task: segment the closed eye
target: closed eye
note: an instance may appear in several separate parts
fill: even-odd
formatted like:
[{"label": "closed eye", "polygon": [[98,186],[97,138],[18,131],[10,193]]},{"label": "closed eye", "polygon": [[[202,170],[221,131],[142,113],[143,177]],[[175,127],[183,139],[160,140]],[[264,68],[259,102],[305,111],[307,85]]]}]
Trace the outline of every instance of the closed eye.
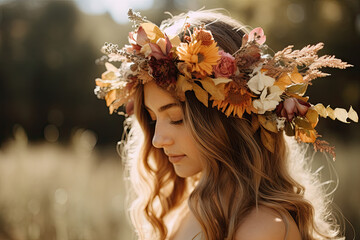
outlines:
[{"label": "closed eye", "polygon": [[[179,125],[183,123],[183,122],[182,118],[181,120],[175,121],[171,121],[170,123],[175,125]],[[155,125],[156,124],[156,120],[151,120],[150,122],[149,120],[149,125]]]},{"label": "closed eye", "polygon": [[182,118],[181,120],[175,121],[171,121],[170,123],[175,125],[179,125],[183,123],[183,122]]}]

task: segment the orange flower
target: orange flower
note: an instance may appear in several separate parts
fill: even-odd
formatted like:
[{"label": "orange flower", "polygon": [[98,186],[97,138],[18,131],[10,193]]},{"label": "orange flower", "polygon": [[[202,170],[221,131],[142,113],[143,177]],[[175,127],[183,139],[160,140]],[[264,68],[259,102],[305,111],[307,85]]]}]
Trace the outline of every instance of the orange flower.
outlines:
[{"label": "orange flower", "polygon": [[251,93],[246,90],[246,88],[240,86],[233,81],[226,84],[224,91],[225,91],[225,98],[223,101],[215,100],[213,102],[213,107],[217,106],[218,110],[220,110],[225,113],[226,116],[230,116],[232,114],[241,118],[245,111],[249,114],[252,112],[258,112],[252,105],[252,97],[255,97]]},{"label": "orange flower", "polygon": [[199,72],[202,76],[211,75],[213,70],[212,66],[217,64],[217,63],[220,58],[218,51],[218,47],[217,47],[215,42],[208,46],[202,44],[202,40],[201,42],[196,40],[189,43],[182,43],[177,47],[177,51],[179,59],[185,61],[190,68],[192,72]]},{"label": "orange flower", "polygon": [[316,140],[317,136],[317,132],[314,130],[309,130],[301,128],[296,128],[295,131],[295,139],[297,139],[299,141],[306,143],[314,143]]},{"label": "orange flower", "polygon": [[210,31],[205,30],[202,28],[199,29],[195,28],[194,27],[193,39],[197,40],[202,42],[202,45],[208,46],[212,44],[214,41],[213,37]]}]

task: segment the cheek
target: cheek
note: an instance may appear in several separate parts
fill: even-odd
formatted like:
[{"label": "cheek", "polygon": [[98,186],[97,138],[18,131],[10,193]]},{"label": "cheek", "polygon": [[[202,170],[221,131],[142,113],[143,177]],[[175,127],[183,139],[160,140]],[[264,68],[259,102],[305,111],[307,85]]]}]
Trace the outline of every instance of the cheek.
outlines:
[{"label": "cheek", "polygon": [[198,153],[198,145],[194,138],[192,136],[191,132],[185,127],[179,131],[177,135],[177,138],[180,144],[181,144],[185,154],[192,158],[199,154]]},{"label": "cheek", "polygon": [[189,167],[194,168],[194,171],[201,171],[202,169],[203,164],[201,160],[201,157],[198,144],[192,136],[190,132],[185,130],[178,135],[181,142],[182,148],[184,152],[187,156]]}]

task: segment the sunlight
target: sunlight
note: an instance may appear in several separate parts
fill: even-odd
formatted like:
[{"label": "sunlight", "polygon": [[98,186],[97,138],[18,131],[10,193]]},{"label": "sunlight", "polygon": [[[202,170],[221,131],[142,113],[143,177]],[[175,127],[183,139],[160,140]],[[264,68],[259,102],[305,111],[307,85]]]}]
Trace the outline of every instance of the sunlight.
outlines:
[{"label": "sunlight", "polygon": [[100,14],[109,13],[112,17],[117,23],[128,23],[127,12],[129,8],[136,10],[142,10],[152,8],[154,0],[125,0],[121,1],[117,0],[101,0],[103,1],[95,0],[74,0],[80,10],[88,14]]}]

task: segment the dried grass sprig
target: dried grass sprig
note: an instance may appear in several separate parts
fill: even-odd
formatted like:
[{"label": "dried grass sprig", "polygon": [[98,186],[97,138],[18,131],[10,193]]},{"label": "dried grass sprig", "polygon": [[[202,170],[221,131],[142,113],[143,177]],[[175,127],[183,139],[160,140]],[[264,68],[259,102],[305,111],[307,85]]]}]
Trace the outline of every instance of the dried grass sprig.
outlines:
[{"label": "dried grass sprig", "polygon": [[310,65],[309,64],[309,69],[319,69],[324,67],[328,67],[335,68],[344,69],[348,67],[352,67],[354,65],[349,64],[346,62],[344,62],[340,59],[335,58],[335,56],[325,55],[318,58]]},{"label": "dried grass sprig", "polygon": [[335,146],[330,146],[329,143],[323,140],[316,140],[313,144],[315,152],[319,151],[323,153],[324,152],[326,152],[332,155],[334,161],[336,157],[335,148]]},{"label": "dried grass sprig", "polygon": [[312,64],[318,58],[317,53],[317,52],[323,48],[323,43],[319,43],[315,45],[308,45],[306,46],[300,50],[293,50],[294,45],[290,45],[275,54],[273,58],[275,62],[282,62],[284,66],[285,65],[292,65],[292,67],[297,66],[308,66]]},{"label": "dried grass sprig", "polygon": [[128,12],[128,18],[132,23],[133,21],[133,27],[137,28],[141,23],[150,22],[145,18],[147,17],[142,17],[140,13],[139,12],[135,12],[131,9],[129,9]]},{"label": "dried grass sprig", "polygon": [[329,73],[325,73],[318,70],[309,69],[305,74],[303,80],[307,82],[309,82],[314,79],[322,77],[330,76],[330,74]]}]

